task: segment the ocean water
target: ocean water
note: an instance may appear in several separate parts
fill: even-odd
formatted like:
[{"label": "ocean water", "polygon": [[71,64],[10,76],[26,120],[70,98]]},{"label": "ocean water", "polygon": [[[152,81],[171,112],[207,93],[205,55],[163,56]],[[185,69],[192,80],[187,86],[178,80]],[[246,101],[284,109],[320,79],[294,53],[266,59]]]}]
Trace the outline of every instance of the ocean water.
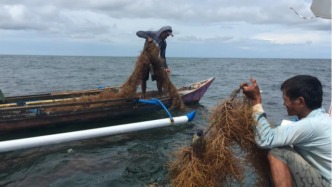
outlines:
[{"label": "ocean water", "polygon": [[[197,112],[195,120],[190,124],[127,134],[73,142],[24,150],[19,150],[0,154],[0,186],[10,187],[19,186],[27,187],[32,186],[72,187],[97,186],[148,186],[152,184],[167,186],[167,161],[172,159],[171,154],[181,146],[190,144],[193,132],[208,125],[207,119],[210,109],[218,104],[222,99],[226,99],[233,90],[237,89],[242,82],[248,81],[252,77],[256,79],[262,91],[264,108],[270,121],[276,124],[280,123],[282,119],[288,118],[283,102],[280,87],[281,83],[288,78],[300,74],[308,74],[318,77],[323,85],[323,107],[329,109],[331,102],[331,59],[235,59],[213,58],[168,58],[168,63],[171,70],[170,80],[178,87],[183,86],[212,77],[216,78],[201,100],[199,104],[187,106],[184,112],[173,111],[173,116],[181,115],[192,110]],[[135,57],[77,57],[55,56],[18,56],[2,55],[0,59],[0,88],[5,96],[33,94],[55,91],[93,89],[99,86],[120,86],[129,76],[133,70],[136,59]],[[0,140],[11,139],[84,129],[92,126],[97,127],[162,118],[167,118],[165,112],[161,111],[143,116],[110,121],[105,121],[93,124],[71,124],[65,127],[28,131],[12,134],[1,135]],[[148,81],[148,90],[156,89],[155,82]],[[246,184],[250,185],[252,177],[246,178]],[[239,186],[235,182],[233,186]]]}]

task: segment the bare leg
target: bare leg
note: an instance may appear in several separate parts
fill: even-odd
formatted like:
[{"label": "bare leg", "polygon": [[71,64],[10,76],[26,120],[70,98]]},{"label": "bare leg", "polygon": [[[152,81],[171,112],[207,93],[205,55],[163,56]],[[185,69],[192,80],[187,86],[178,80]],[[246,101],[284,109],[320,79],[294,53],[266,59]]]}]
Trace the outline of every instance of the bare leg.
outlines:
[{"label": "bare leg", "polygon": [[142,97],[145,98],[146,88],[146,81],[144,80],[143,79],[141,85],[142,93]]},{"label": "bare leg", "polygon": [[280,160],[279,160],[271,154],[269,152],[268,157],[268,159],[270,164],[271,172],[273,180],[275,187],[291,187],[292,185],[292,176],[289,168],[287,164],[286,164]]},{"label": "bare leg", "polygon": [[162,81],[157,79],[156,83],[157,81],[157,85],[158,93],[160,95],[162,95],[162,84],[163,82]]}]

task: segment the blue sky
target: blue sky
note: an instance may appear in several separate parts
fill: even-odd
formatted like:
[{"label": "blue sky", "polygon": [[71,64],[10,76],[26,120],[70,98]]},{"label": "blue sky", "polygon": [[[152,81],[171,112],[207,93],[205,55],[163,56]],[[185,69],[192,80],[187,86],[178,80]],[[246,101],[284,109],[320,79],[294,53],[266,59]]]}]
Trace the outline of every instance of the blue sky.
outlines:
[{"label": "blue sky", "polygon": [[291,7],[301,14],[307,17],[314,16],[310,10],[311,0],[257,0],[253,1],[243,0],[170,0],[166,1],[148,0],[82,0],[78,1],[58,0],[49,1],[41,0],[1,0],[0,5],[0,54],[37,55],[112,56],[137,56],[142,49],[144,41],[135,34],[137,30],[158,30],[161,26],[168,25],[172,26],[174,36],[167,39],[168,46],[166,56],[173,57],[270,58],[324,58],[331,59],[331,20],[322,18],[304,19],[294,13]]}]

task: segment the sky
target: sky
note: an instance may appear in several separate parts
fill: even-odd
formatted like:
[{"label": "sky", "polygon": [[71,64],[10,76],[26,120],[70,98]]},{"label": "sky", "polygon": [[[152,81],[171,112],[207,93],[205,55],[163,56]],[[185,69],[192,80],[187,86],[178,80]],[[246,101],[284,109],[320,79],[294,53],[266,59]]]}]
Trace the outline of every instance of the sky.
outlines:
[{"label": "sky", "polygon": [[303,16],[312,18],[313,14],[310,9],[311,0],[255,0],[251,1],[245,0],[169,0],[165,1],[149,0],[56,0],[49,1],[40,0],[0,0],[0,54],[19,55],[54,55],[87,56],[138,56],[144,44],[144,39],[135,36],[137,31],[157,30],[161,27],[167,25],[172,26],[174,37],[167,38],[167,44],[166,57],[245,58],[314,58],[331,59],[331,20],[322,18],[304,19],[297,15],[290,7]]}]

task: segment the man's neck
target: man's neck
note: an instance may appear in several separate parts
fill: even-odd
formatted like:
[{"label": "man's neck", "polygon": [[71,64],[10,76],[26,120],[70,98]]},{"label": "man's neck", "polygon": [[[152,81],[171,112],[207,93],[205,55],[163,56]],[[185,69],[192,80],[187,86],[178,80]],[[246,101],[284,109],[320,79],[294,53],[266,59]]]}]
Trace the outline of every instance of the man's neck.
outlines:
[{"label": "man's neck", "polygon": [[299,114],[297,116],[299,120],[306,117],[310,114],[312,110],[307,108],[307,109],[303,111]]}]

